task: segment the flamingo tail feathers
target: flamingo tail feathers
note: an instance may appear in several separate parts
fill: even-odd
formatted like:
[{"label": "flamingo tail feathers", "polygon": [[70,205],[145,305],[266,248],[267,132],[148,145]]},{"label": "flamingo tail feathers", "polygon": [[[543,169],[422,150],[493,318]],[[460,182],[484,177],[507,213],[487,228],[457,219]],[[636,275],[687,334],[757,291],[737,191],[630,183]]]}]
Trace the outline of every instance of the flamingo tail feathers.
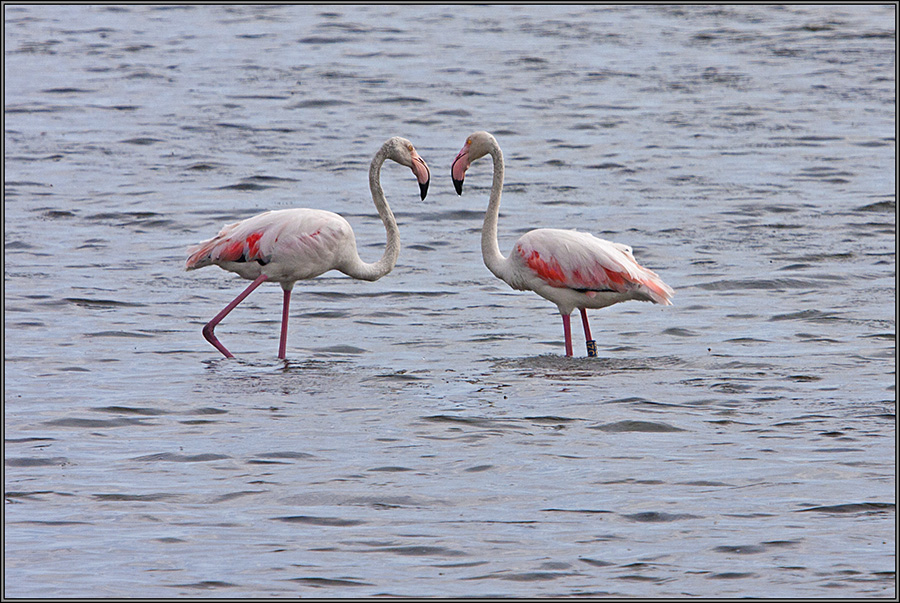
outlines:
[{"label": "flamingo tail feathers", "polygon": [[192,270],[211,265],[219,261],[250,261],[257,260],[264,264],[259,247],[263,233],[259,232],[252,233],[245,237],[229,238],[230,227],[226,227],[221,234],[210,240],[188,248],[187,252],[190,254],[185,265],[186,270]]},{"label": "flamingo tail feathers", "polygon": [[664,305],[672,305],[671,299],[674,294],[674,290],[666,284],[653,272],[645,269],[648,274],[637,280],[645,289],[645,291],[652,302]]},{"label": "flamingo tail feathers", "polygon": [[218,241],[213,239],[203,243],[189,247],[187,251],[190,254],[185,263],[185,270],[193,270],[214,264],[211,255]]}]

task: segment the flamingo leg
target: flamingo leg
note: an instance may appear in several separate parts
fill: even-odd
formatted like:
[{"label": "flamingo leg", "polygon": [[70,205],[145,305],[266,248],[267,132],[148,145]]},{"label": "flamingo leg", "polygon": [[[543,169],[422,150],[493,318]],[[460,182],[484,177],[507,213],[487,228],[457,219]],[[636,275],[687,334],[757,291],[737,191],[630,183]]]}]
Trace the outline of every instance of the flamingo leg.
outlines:
[{"label": "flamingo leg", "polygon": [[587,355],[590,357],[597,357],[596,341],[592,338],[588,320],[587,313],[585,308],[580,308],[580,310],[585,336],[587,351]]},{"label": "flamingo leg", "polygon": [[570,315],[562,315],[564,330],[566,356],[570,357],[573,356],[572,341],[571,332]]},{"label": "flamingo leg", "polygon": [[284,289],[283,302],[282,323],[280,340],[278,358],[281,359],[285,359],[286,353],[286,345],[288,326],[289,308],[291,293],[291,289]]},{"label": "flamingo leg", "polygon": [[240,294],[203,327],[202,332],[205,339],[223,354],[226,358],[233,358],[233,355],[219,342],[214,333],[214,328],[240,303],[261,284],[268,279],[267,275],[263,274],[258,277]]}]

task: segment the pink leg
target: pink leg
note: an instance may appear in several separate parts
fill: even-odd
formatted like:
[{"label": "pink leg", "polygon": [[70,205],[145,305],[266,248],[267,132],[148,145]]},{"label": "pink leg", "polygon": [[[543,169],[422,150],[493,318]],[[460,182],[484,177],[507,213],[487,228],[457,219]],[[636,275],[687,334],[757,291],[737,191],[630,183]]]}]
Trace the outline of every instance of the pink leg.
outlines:
[{"label": "pink leg", "polygon": [[590,357],[597,357],[596,343],[592,338],[587,315],[585,308],[580,308],[587,349],[587,355]]},{"label": "pink leg", "polygon": [[210,321],[206,324],[202,330],[203,335],[206,340],[215,347],[227,358],[233,358],[233,355],[219,342],[214,333],[214,328],[240,303],[254,290],[265,281],[267,280],[268,276],[264,274],[258,277],[240,294]]},{"label": "pink leg", "polygon": [[286,353],[286,345],[288,325],[290,299],[291,293],[291,289],[284,289],[283,302],[282,324],[280,341],[278,359],[285,359]]},{"label": "pink leg", "polygon": [[562,317],[563,321],[565,342],[566,356],[570,357],[573,356],[572,341],[571,332],[570,315],[564,315]]}]

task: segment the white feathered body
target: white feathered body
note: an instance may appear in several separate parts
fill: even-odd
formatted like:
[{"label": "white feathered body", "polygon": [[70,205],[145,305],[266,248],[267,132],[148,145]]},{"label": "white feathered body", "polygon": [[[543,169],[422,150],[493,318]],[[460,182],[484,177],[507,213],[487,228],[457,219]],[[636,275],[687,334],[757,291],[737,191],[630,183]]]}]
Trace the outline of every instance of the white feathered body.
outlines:
[{"label": "white feathered body", "polygon": [[224,227],[216,237],[189,248],[186,268],[190,270],[215,265],[251,280],[265,273],[269,280],[285,284],[318,276],[332,269],[341,270],[357,257],[355,236],[349,223],[338,214],[323,210],[299,208],[269,211]]},{"label": "white feathered body", "polygon": [[638,300],[670,305],[673,292],[655,273],[639,265],[634,258],[630,246],[604,240],[585,232],[557,229],[535,229],[521,236],[515,244],[500,277],[515,289],[533,291],[557,305],[562,313],[567,315],[577,308],[601,308],[627,300]]}]

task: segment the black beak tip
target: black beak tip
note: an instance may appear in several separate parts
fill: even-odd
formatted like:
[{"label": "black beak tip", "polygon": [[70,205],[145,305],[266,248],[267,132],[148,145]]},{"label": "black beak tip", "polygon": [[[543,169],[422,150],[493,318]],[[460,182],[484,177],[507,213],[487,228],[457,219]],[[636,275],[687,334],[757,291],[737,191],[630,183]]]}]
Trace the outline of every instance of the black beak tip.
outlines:
[{"label": "black beak tip", "polygon": [[457,194],[461,196],[462,192],[463,184],[464,180],[456,180],[454,177],[453,182],[454,186],[457,193]]},{"label": "black beak tip", "polygon": [[430,182],[430,179],[428,182],[422,183],[419,184],[420,188],[421,200],[424,200],[426,197]]}]

